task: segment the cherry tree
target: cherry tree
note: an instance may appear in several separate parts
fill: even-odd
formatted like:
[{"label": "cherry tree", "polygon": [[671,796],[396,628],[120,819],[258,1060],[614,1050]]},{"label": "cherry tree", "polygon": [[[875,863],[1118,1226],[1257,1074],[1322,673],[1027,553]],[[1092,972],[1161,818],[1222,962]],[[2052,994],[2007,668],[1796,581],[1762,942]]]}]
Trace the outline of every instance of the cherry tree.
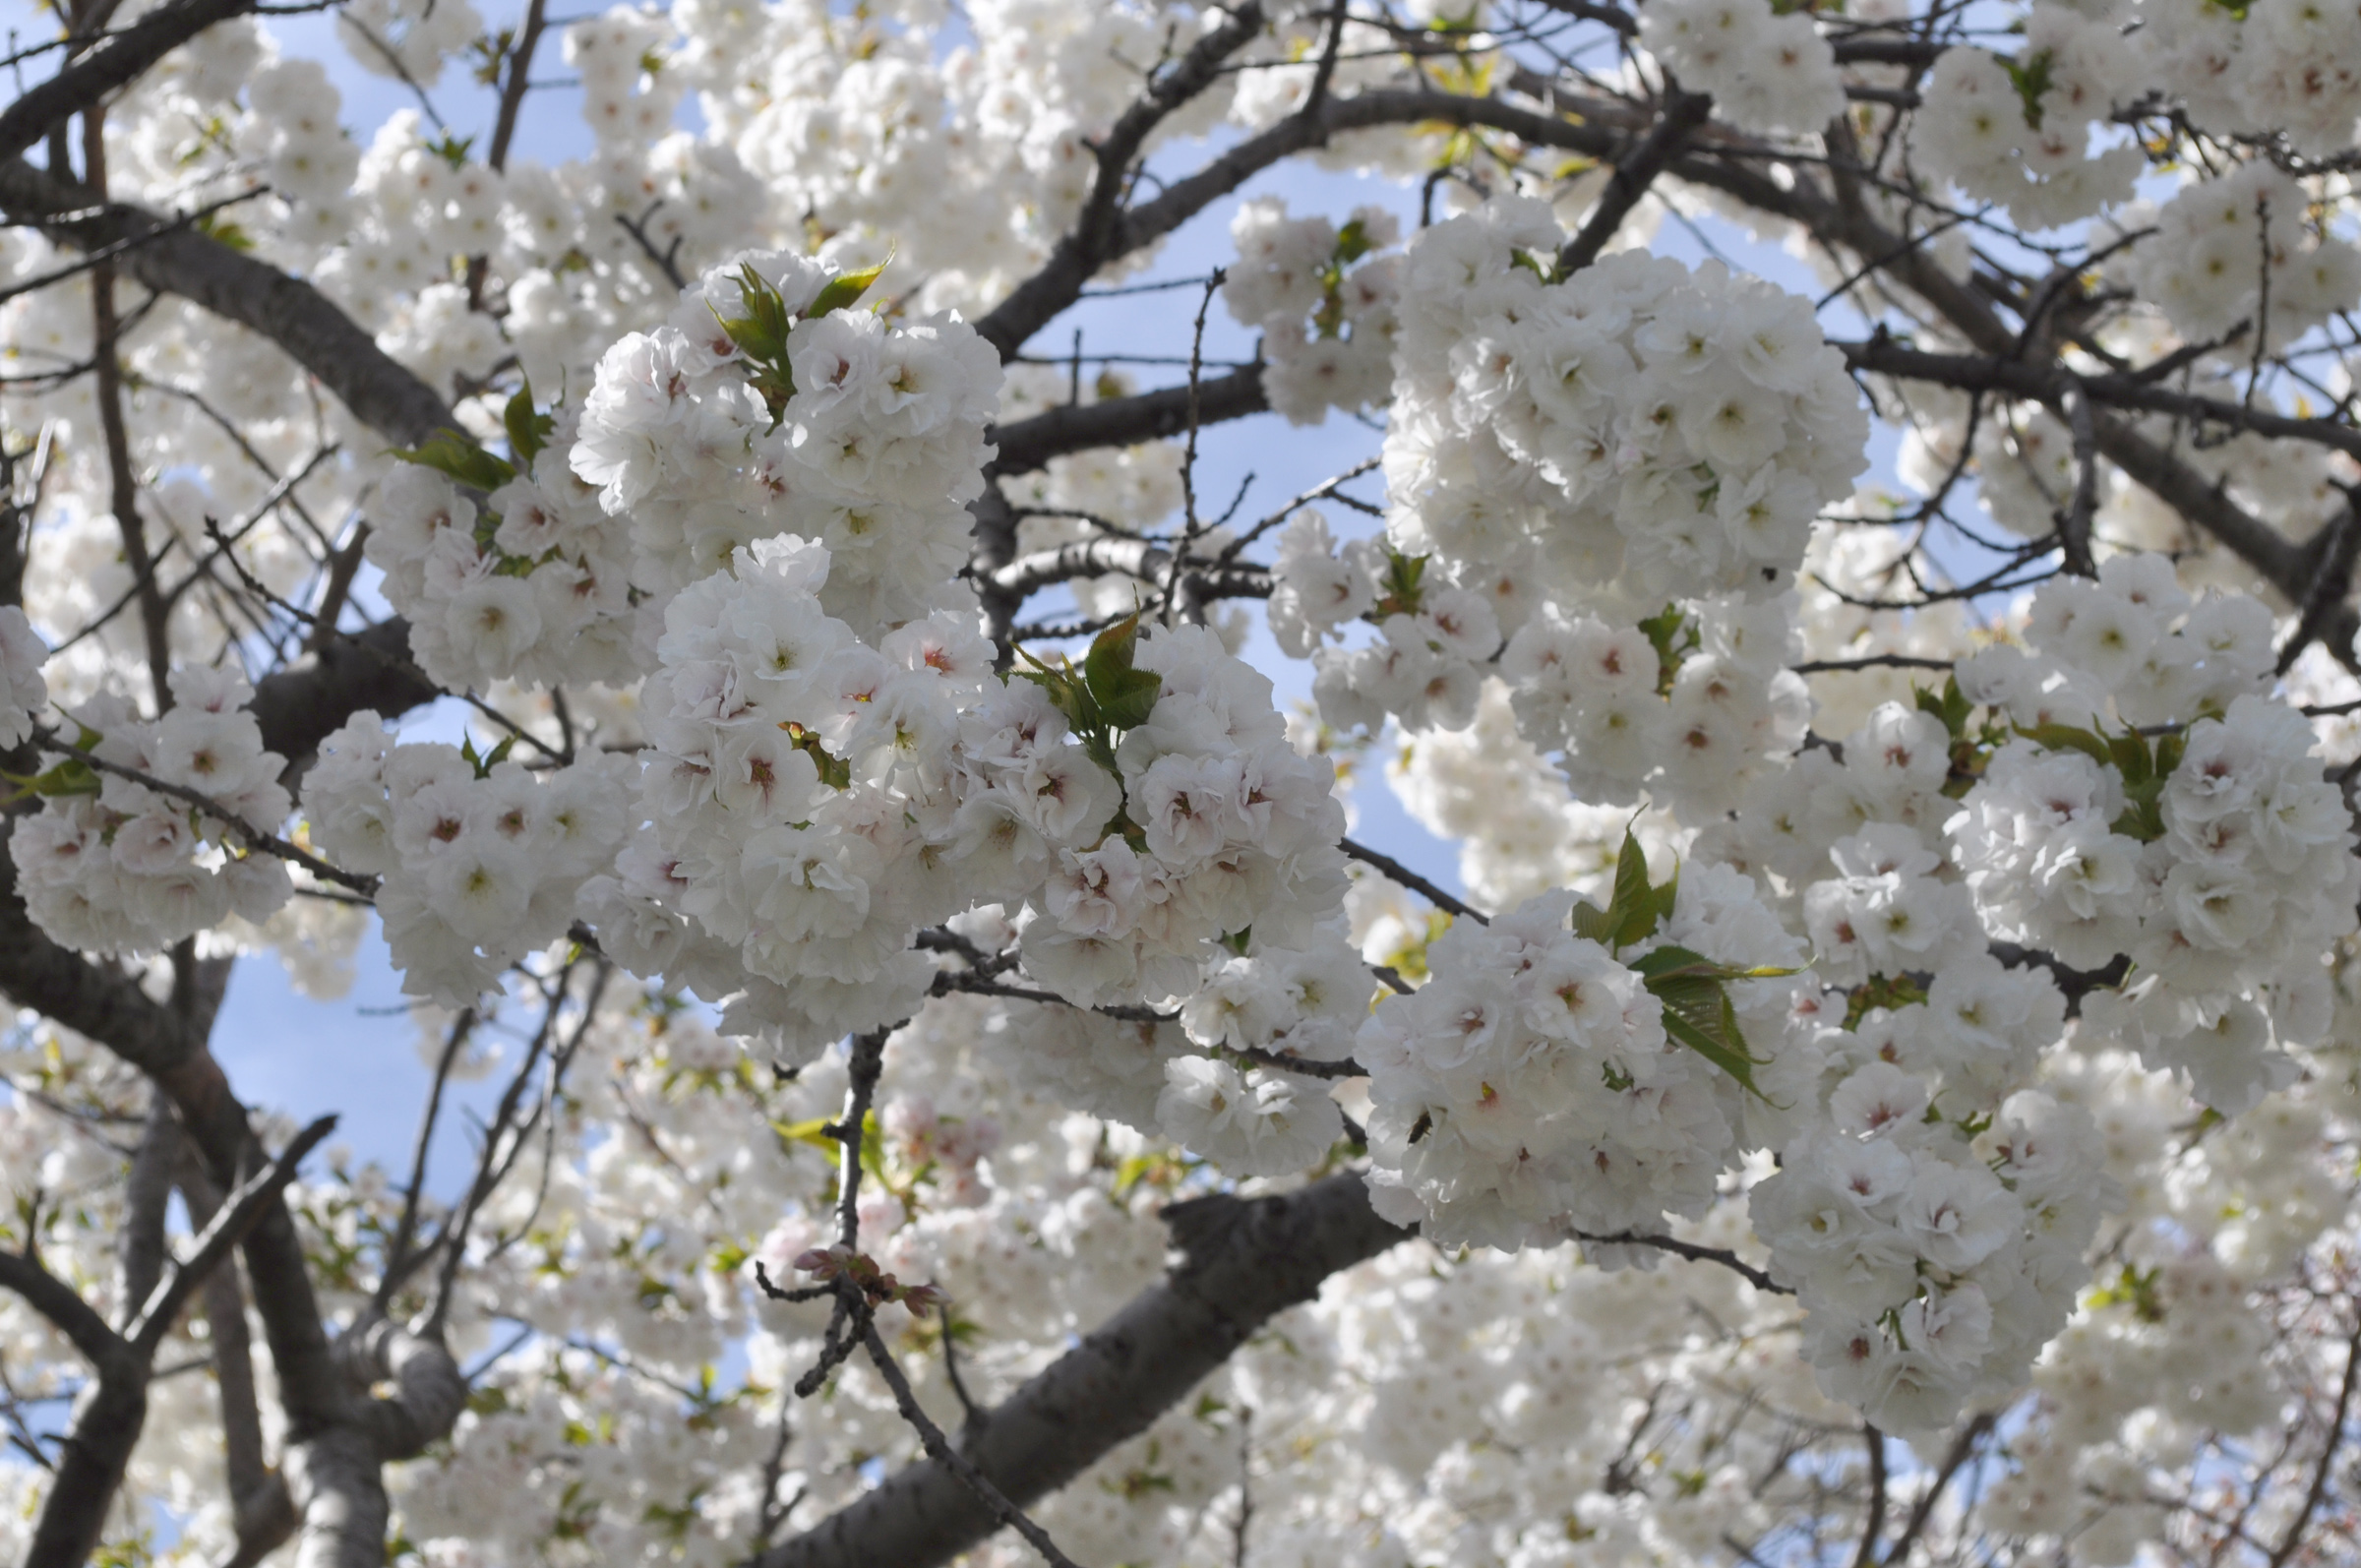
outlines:
[{"label": "cherry tree", "polygon": [[[1804,5],[1782,0],[866,0],[483,15],[470,0],[69,0],[11,45],[20,91],[0,113],[0,768],[11,792],[0,880],[0,1543],[24,1563],[1053,1565],[2303,1564],[2361,1552],[2361,878],[2351,803],[2360,768],[2360,12],[2278,0]],[[358,1163],[230,1080],[213,1040],[232,979],[341,995],[367,934],[382,935],[432,1070],[407,1163]],[[1224,451],[1258,440],[1345,457],[1307,489],[1216,483]],[[1457,854],[1457,878],[1423,877],[1355,822],[1381,789]],[[455,1188],[428,1179],[465,1079],[492,1095]],[[354,128],[342,91],[369,76],[406,106]],[[358,1047],[324,1038],[308,1059],[333,1086]]]}]

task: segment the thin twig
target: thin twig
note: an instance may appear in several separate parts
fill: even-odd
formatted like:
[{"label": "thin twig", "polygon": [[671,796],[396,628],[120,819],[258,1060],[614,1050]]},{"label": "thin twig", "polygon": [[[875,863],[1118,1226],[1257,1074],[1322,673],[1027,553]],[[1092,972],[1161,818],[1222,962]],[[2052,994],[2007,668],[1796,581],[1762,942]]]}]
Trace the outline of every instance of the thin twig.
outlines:
[{"label": "thin twig", "polygon": [[1437,907],[1455,916],[1461,916],[1488,925],[1488,917],[1456,896],[1388,856],[1349,839],[1339,839],[1339,846],[1348,857],[1369,866],[1390,880],[1420,894]]},{"label": "thin twig", "polygon": [[321,878],[372,898],[378,886],[378,877],[348,873],[272,834],[257,828],[212,797],[188,787],[164,781],[144,772],[106,760],[78,746],[63,741],[53,730],[35,729],[32,739],[39,748],[75,758],[94,770],[113,775],[191,805],[229,827],[243,847],[288,861]]},{"label": "thin twig", "polygon": [[917,1431],[927,1455],[951,1471],[986,1506],[1000,1523],[1016,1532],[1055,1568],[1077,1568],[1047,1534],[946,1439],[946,1435],[918,1403],[907,1378],[865,1313],[859,1338],[893,1396],[898,1412]]}]

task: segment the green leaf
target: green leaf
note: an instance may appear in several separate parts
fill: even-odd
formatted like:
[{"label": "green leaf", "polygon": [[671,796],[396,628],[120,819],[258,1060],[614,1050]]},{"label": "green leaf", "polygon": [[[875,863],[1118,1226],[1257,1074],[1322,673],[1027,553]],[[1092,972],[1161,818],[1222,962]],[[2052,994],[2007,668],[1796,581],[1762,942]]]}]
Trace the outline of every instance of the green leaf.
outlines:
[{"label": "green leaf", "polygon": [[1521,250],[1512,253],[1510,258],[1512,265],[1530,271],[1544,284],[1555,284],[1558,280],[1553,262],[1546,263],[1535,254]]},{"label": "green leaf", "polygon": [[1907,977],[1890,977],[1874,976],[1848,993],[1847,1012],[1842,1026],[1851,1032],[1871,1009],[1880,1007],[1895,1010],[1925,999],[1926,992]]},{"label": "green leaf", "polygon": [[770,1122],[771,1131],[784,1143],[804,1144],[833,1155],[840,1151],[837,1142],[820,1131],[834,1119],[827,1115],[794,1122],[774,1120]]},{"label": "green leaf", "polygon": [[2111,1284],[2091,1290],[2081,1302],[2086,1308],[2094,1310],[2117,1304],[2130,1306],[2135,1316],[2144,1322],[2158,1323],[2165,1319],[2165,1310],[2157,1288],[2161,1268],[2155,1265],[2144,1271],[2126,1261]]},{"label": "green leaf", "polygon": [[1028,651],[1020,648],[1018,652],[1033,668],[1015,670],[1014,674],[1039,686],[1079,737],[1100,727],[1097,705],[1086,686],[1069,665],[1055,667],[1043,663]]},{"label": "green leaf", "polygon": [[[1646,909],[1653,908],[1652,891],[1645,855],[1628,827],[1618,852],[1608,913],[1616,918],[1619,938],[1624,924]],[[1653,931],[1655,923],[1651,921],[1647,929],[1631,939],[1640,939]]]},{"label": "green leaf", "polygon": [[1670,693],[1679,667],[1689,653],[1702,645],[1698,624],[1674,603],[1667,603],[1665,609],[1656,616],[1638,622],[1637,627],[1655,647],[1660,659],[1659,695]]},{"label": "green leaf", "polygon": [[474,137],[460,138],[447,132],[440,140],[426,144],[426,150],[441,157],[454,170],[463,166],[466,161]]},{"label": "green leaf", "polygon": [[1429,558],[1425,556],[1406,556],[1388,547],[1383,589],[1372,612],[1379,619],[1395,614],[1418,614],[1423,604],[1423,577]]},{"label": "green leaf", "polygon": [[2103,766],[2112,766],[2115,760],[2112,750],[2105,739],[2089,730],[2056,723],[2045,723],[2028,728],[2018,725],[2015,733],[2052,751],[2076,751],[2089,756]]},{"label": "green leaf", "polygon": [[1731,1005],[1722,982],[1701,975],[1676,973],[1649,980],[1647,989],[1664,1003],[1663,1022],[1668,1036],[1706,1058],[1758,1099],[1771,1104],[1754,1081],[1753,1069],[1769,1058],[1756,1058],[1746,1049]]},{"label": "green leaf", "polygon": [[822,288],[803,315],[806,320],[816,319],[856,304],[891,263],[893,257],[890,252],[886,259],[870,268],[837,275]]},{"label": "green leaf", "polygon": [[255,246],[254,238],[235,222],[219,218],[214,214],[206,214],[193,224],[197,231],[241,254],[251,252]]},{"label": "green leaf", "polygon": [[750,383],[764,399],[776,425],[795,391],[792,372],[786,358],[789,312],[778,290],[749,264],[742,264],[738,271],[743,315],[724,318],[714,309],[715,319],[751,365]]},{"label": "green leaf", "polygon": [[1611,914],[1587,901],[1577,902],[1572,913],[1571,926],[1574,935],[1611,947],[1616,922]]},{"label": "green leaf", "polygon": [[1604,911],[1587,902],[1579,903],[1572,912],[1571,925],[1574,934],[1618,950],[1649,938],[1671,912],[1677,895],[1678,874],[1660,885],[1651,885],[1644,851],[1629,828],[1616,857],[1614,879],[1607,906]]},{"label": "green leaf", "polygon": [[1704,1056],[1757,1098],[1771,1104],[1753,1080],[1753,1069],[1769,1059],[1754,1057],[1745,1045],[1725,985],[1731,980],[1785,976],[1797,971],[1764,966],[1742,969],[1721,964],[1683,947],[1666,946],[1642,956],[1631,965],[1664,1007],[1663,1021],[1669,1037]]},{"label": "green leaf", "polygon": [[556,428],[554,417],[536,412],[528,377],[505,406],[503,419],[515,458],[520,467],[528,470]]},{"label": "green leaf", "polygon": [[1366,224],[1358,216],[1347,222],[1339,232],[1332,254],[1336,262],[1348,265],[1368,253],[1371,248]]},{"label": "green leaf", "polygon": [[1964,737],[1973,706],[1960,690],[1957,678],[1948,677],[1940,695],[1919,687],[1914,693],[1917,709],[1937,717],[1955,741]]},{"label": "green leaf", "polygon": [[1667,944],[1631,960],[1628,966],[1648,980],[1704,979],[1719,983],[1730,981],[1786,977],[1801,972],[1792,968],[1766,965],[1741,968],[1719,963],[1682,946]]},{"label": "green leaf", "polygon": [[831,788],[842,790],[850,787],[850,763],[828,752],[817,734],[797,724],[790,723],[783,726],[795,747],[812,758],[821,783]]},{"label": "green leaf", "polygon": [[1083,660],[1083,678],[1103,724],[1117,730],[1128,730],[1146,723],[1161,692],[1161,676],[1154,672],[1135,669],[1134,661],[1140,617],[1136,613],[1099,634]]},{"label": "green leaf", "polygon": [[2052,84],[2053,55],[2051,50],[2043,49],[2025,56],[1999,60],[2020,96],[2026,125],[2038,131],[2042,123],[2041,99]]},{"label": "green leaf", "polygon": [[0,773],[0,777],[19,787],[13,798],[21,799],[28,795],[49,798],[98,795],[103,787],[100,775],[79,758],[66,758],[40,773],[30,775]]},{"label": "green leaf", "polygon": [[462,433],[446,428],[438,430],[416,449],[392,449],[390,455],[439,471],[460,484],[487,493],[513,480],[517,472],[514,465],[491,453]]}]

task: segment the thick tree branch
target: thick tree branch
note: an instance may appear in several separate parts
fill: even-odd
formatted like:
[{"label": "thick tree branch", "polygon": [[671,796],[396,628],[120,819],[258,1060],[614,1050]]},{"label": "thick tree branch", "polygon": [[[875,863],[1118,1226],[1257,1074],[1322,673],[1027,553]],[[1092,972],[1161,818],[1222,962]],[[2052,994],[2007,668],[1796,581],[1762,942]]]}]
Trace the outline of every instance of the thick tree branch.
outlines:
[{"label": "thick tree branch", "polygon": [[1105,265],[1134,248],[1122,224],[1121,203],[1130,182],[1132,165],[1147,139],[1170,114],[1204,91],[1217,78],[1224,63],[1263,29],[1260,0],[1242,0],[1177,64],[1153,79],[1145,93],[1126,110],[1095,150],[1097,168],[1093,188],[1073,228],[1059,241],[1046,264],[976,324],[977,331],[1007,361],[1033,333],[1078,299],[1085,285]]},{"label": "thick tree branch", "polygon": [[124,1334],[143,1360],[151,1360],[189,1297],[239,1241],[296,1175],[301,1161],[333,1131],[339,1118],[332,1114],[316,1119],[296,1135],[269,1167],[243,1181],[192,1241],[189,1258],[172,1263]]},{"label": "thick tree branch", "polygon": [[[120,1335],[102,1326],[93,1334],[90,1318],[68,1317],[80,1327],[70,1331],[95,1372],[82,1391],[26,1557],[26,1568],[74,1568],[87,1560],[100,1538],[108,1510],[144,1427],[149,1380],[156,1352],[189,1297],[291,1179],[300,1161],[336,1123],[331,1116],[306,1128],[272,1165],[244,1183],[197,1238],[186,1262],[170,1268]],[[40,1277],[22,1281],[40,1293],[34,1304],[46,1313],[63,1305],[55,1292],[65,1289],[25,1259],[0,1259],[0,1279],[16,1287],[28,1269]]]},{"label": "thick tree branch", "polygon": [[[1164,1214],[1184,1256],[1179,1268],[991,1412],[964,1452],[974,1468],[1020,1508],[1069,1481],[1103,1454],[1143,1429],[1216,1368],[1274,1314],[1316,1297],[1324,1279],[1411,1238],[1370,1210],[1362,1177],[1349,1174],[1329,1177],[1289,1195],[1249,1199],[1220,1195],[1173,1205]],[[759,1554],[758,1568],[931,1568],[973,1546],[997,1527],[992,1511],[947,1465],[931,1458],[906,1468],[815,1529]]]},{"label": "thick tree branch", "polygon": [[1708,121],[1713,105],[1710,95],[1685,91],[1667,82],[1666,97],[1659,121],[1628,152],[1615,159],[1611,179],[1583,227],[1560,251],[1558,272],[1566,276],[1591,265],[1691,136]]},{"label": "thick tree branch", "polygon": [[[1039,470],[1056,456],[1106,447],[1124,447],[1180,434],[1188,426],[1188,388],[1178,386],[1100,402],[1055,408],[995,429],[991,436],[999,450],[989,471],[1002,477]],[[1262,366],[1256,364],[1199,384],[1197,392],[1199,425],[1224,422],[1268,410],[1262,387]]]},{"label": "thick tree branch", "polygon": [[126,86],[164,55],[218,23],[254,11],[257,0],[175,0],[151,11],[128,27],[108,34],[52,77],[30,90],[0,112],[0,160],[15,159],[37,144],[51,127]]},{"label": "thick tree branch", "polygon": [[14,157],[0,162],[0,207],[13,220],[35,224],[54,242],[83,252],[127,241],[147,240],[124,254],[120,270],[154,291],[178,296],[268,337],[337,396],[357,419],[394,443],[413,445],[456,421],[443,398],[417,377],[386,355],[369,333],[314,287],[205,234],[122,202],[91,207],[87,194]]},{"label": "thick tree branch", "polygon": [[70,1286],[53,1275],[36,1259],[27,1254],[0,1252],[0,1287],[17,1295],[64,1335],[82,1357],[96,1367],[121,1358],[128,1348],[100,1314]]}]

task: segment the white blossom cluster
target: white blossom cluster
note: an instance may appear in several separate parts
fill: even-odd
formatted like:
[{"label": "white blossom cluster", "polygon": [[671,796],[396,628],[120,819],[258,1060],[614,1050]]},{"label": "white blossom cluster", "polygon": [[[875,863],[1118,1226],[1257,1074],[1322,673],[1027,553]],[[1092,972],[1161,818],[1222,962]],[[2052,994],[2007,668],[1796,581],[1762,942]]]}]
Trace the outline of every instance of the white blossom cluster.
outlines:
[{"label": "white blossom cluster", "polygon": [[628,531],[569,470],[562,444],[543,449],[528,469],[491,492],[481,511],[442,474],[415,463],[397,465],[379,485],[365,554],[382,571],[387,598],[410,621],[412,657],[437,683],[462,690],[486,688],[499,679],[551,688],[568,681],[627,684],[634,676],[635,600]]},{"label": "white blossom cluster", "polygon": [[[2192,341],[2220,338],[2242,325],[2275,344],[2292,342],[2332,315],[2361,301],[2361,247],[2323,228],[2313,220],[2311,192],[2265,159],[2242,162],[2218,177],[2190,181],[2152,215],[2153,231],[2133,247],[2116,270],[2143,297],[2160,308],[2173,329]],[[2141,215],[2127,211],[2121,219],[2129,226]]]},{"label": "white blossom cluster", "polygon": [[639,972],[675,972],[716,1001],[752,982],[735,1016],[808,1054],[841,1033],[907,1015],[923,996],[933,966],[910,948],[912,933],[983,902],[1029,909],[1020,943],[1027,972],[1078,1004],[1189,996],[1223,937],[1276,944],[1302,939],[1341,896],[1340,815],[1322,763],[1297,756],[1270,702],[1269,687],[1197,628],[1154,633],[1138,641],[1136,669],[1155,684],[1155,700],[1119,739],[1077,735],[1043,687],[999,677],[973,621],[946,611],[901,626],[873,647],[821,606],[833,563],[825,547],[789,535],[757,542],[672,601],[644,701],[656,750],[641,786],[648,828],[593,893],[618,957]]},{"label": "white blossom cluster", "polygon": [[[611,515],[629,517],[636,586],[658,596],[704,577],[756,540],[791,532],[825,546],[829,563],[821,598],[829,613],[870,638],[957,600],[946,585],[964,564],[970,523],[964,504],[980,493],[985,432],[999,387],[998,356],[955,317],[893,327],[874,311],[840,308],[807,316],[832,281],[828,269],[800,256],[772,251],[715,270],[682,295],[661,329],[624,336],[601,356],[571,452],[572,466]],[[759,278],[773,306],[796,319],[777,343],[749,348],[723,324],[757,317],[763,304],[745,284],[748,273]]]},{"label": "white blossom cluster", "polygon": [[1749,1193],[1749,1217],[1771,1249],[1773,1273],[1795,1287],[1806,1307],[1805,1348],[1825,1390],[1889,1431],[1924,1431],[1948,1425],[1968,1399],[2004,1393],[2023,1384],[2043,1345],[2065,1325],[2088,1270],[2083,1257],[2111,1199],[2087,1116],[2030,1090],[2010,1098],[1981,1135],[1927,1114],[1927,1082],[1915,1073],[1875,1057],[1846,1075],[1829,1098],[1826,1125],[1784,1149],[1779,1171]]},{"label": "white blossom cluster", "polygon": [[1393,347],[1405,258],[1390,250],[1399,238],[1399,222],[1386,208],[1356,209],[1342,229],[1323,216],[1289,218],[1282,199],[1260,198],[1242,204],[1230,228],[1240,258],[1228,269],[1221,292],[1232,317],[1260,333],[1263,388],[1272,407],[1297,425],[1320,425],[1330,407],[1353,412],[1384,402],[1394,380]]},{"label": "white blossom cluster", "polygon": [[[2290,706],[2258,694],[2270,678],[2270,626],[2253,599],[2189,599],[2155,557],[2111,562],[2095,584],[2062,579],[2035,594],[2028,633],[2039,657],[1995,648],[1962,663],[1962,690],[2032,729],[2001,745],[1946,828],[1952,855],[1991,935],[2047,949],[2078,968],[2095,971],[2128,954],[2134,975],[2123,996],[2092,997],[2091,1011],[2141,1049],[2151,1066],[2188,1071],[2204,1101],[2226,1112],[2246,1108],[2294,1069],[2274,1045],[2317,1040],[2330,1023],[2323,954],[2355,929],[2358,876],[2350,813],[2318,761],[2314,729]],[[2104,745],[2113,726],[2186,725],[2153,753],[2133,734]]]},{"label": "white blossom cluster", "polygon": [[1769,756],[1786,756],[1802,744],[1809,722],[1809,696],[1801,679],[1786,670],[1791,640],[1786,608],[1729,595],[1700,600],[1689,617],[1670,607],[1648,627],[1611,625],[1596,616],[1545,608],[1514,633],[1499,660],[1521,734],[1544,754],[1554,754],[1576,798],[1598,805],[1631,804],[1644,789],[1702,824],[1727,809]]},{"label": "white blossom cluster", "polygon": [[[1866,418],[1840,355],[1826,344],[1808,302],[1713,263],[1696,270],[1635,252],[1609,256],[1552,282],[1564,234],[1547,206],[1536,200],[1504,198],[1420,233],[1408,254],[1396,387],[1384,451],[1393,542],[1405,552],[1527,581],[1523,612],[1545,600],[1570,610],[1622,600],[1652,608],[1666,599],[1735,591],[1768,598],[1790,580],[1820,507],[1844,498],[1865,462]],[[1511,633],[1526,614],[1500,616]]]},{"label": "white blossom cluster", "polygon": [[[766,1025],[806,1054],[841,1033],[906,1015],[922,995],[932,967],[909,947],[911,931],[964,909],[985,860],[967,866],[960,838],[984,809],[959,818],[962,713],[979,709],[991,673],[991,652],[971,621],[944,613],[907,625],[872,648],[820,604],[834,563],[825,547],[788,534],[734,552],[733,568],[698,580],[670,601],[656,670],[641,693],[654,748],[639,782],[641,828],[610,877],[591,889],[594,922],[617,958],[640,974],[672,973],[717,1002],[752,984],[736,1020],[745,1034]],[[1056,830],[1094,833],[1116,810],[1114,784],[1071,747],[1040,778],[1034,813]],[[1003,699],[1040,723],[1045,711],[1002,688]]]},{"label": "white blossom cluster", "polygon": [[321,759],[304,778],[302,800],[317,844],[343,869],[381,878],[374,900],[405,993],[455,1008],[470,1005],[515,961],[566,936],[585,879],[611,863],[627,827],[629,757],[602,754],[583,757],[570,766],[539,774],[513,760],[486,761],[445,743],[398,743],[378,714],[363,710],[321,744]]},{"label": "white blossom cluster", "polygon": [[1832,46],[1822,35],[1811,10],[1778,10],[1770,0],[1673,0],[1667,4],[1651,4],[1642,11],[1639,36],[1651,53],[1679,74],[1685,87],[1713,94],[1717,114],[1745,130],[1815,135],[1846,112],[1846,101]]},{"label": "white blossom cluster", "polygon": [[[1492,601],[1476,589],[1424,581],[1426,562],[1405,557],[1377,539],[1353,540],[1336,549],[1323,513],[1308,507],[1292,518],[1281,534],[1274,564],[1270,625],[1283,649],[1313,658],[1314,690],[1324,719],[1341,728],[1362,727],[1375,734],[1393,714],[1409,729],[1463,730],[1475,717],[1484,665],[1502,646]],[[1373,620],[1378,630],[1375,641],[1352,648],[1330,645],[1342,626],[1358,619]]]},{"label": "white blossom cluster", "polygon": [[2090,148],[2094,126],[2104,126],[2116,105],[2134,99],[2145,83],[2137,48],[2126,49],[2117,24],[2088,9],[2044,2],[2029,7],[2018,52],[2008,59],[1972,46],[1946,49],[1923,81],[1923,102],[1912,130],[1912,155],[1925,170],[1951,182],[1972,199],[2002,204],[2016,221],[2029,228],[2049,228],[2083,218],[2129,200],[2147,162],[2136,144]]},{"label": "white blossom cluster", "polygon": [[1154,1123],[1164,1136],[1235,1176],[1280,1176],[1315,1166],[1343,1134],[1343,1116],[1321,1080],[1273,1066],[1244,1064],[1221,1055],[1224,1047],[1318,1063],[1350,1058],[1372,990],[1366,965],[1335,932],[1325,932],[1307,950],[1266,947],[1223,963],[1180,1011],[1188,1039],[1215,1054],[1167,1058]]},{"label": "white blossom cluster", "polygon": [[2242,12],[2192,0],[2139,6],[2142,29],[2136,36],[2156,81],[2185,103],[2192,120],[2211,130],[2277,132],[2307,157],[2330,157],[2352,147],[2361,118],[2361,20],[2330,6],[2265,6]]},{"label": "white blossom cluster", "polygon": [[[170,674],[174,705],[159,719],[146,720],[122,697],[104,694],[69,713],[79,724],[82,749],[115,767],[199,794],[219,812],[64,755],[34,786],[45,797],[41,811],[17,821],[7,843],[27,911],[45,934],[64,946],[106,954],[153,953],[234,916],[260,924],[286,902],[294,886],[283,861],[245,848],[245,832],[274,833],[292,805],[279,780],[286,759],[264,749],[259,725],[249,710],[253,690],[236,670],[183,667]],[[11,701],[42,678],[10,668]]]},{"label": "white blossom cluster", "polygon": [[1735,968],[1792,967],[1805,955],[1742,875],[1715,867],[1687,869],[1661,935],[1620,953],[1569,930],[1572,893],[1547,893],[1482,927],[1459,922],[1426,949],[1433,979],[1414,995],[1383,1001],[1361,1031],[1355,1058],[1370,1072],[1371,1196],[1381,1213],[1444,1245],[1544,1246],[1579,1232],[1602,1237],[1663,1232],[1668,1213],[1697,1218],[1714,1202],[1717,1181],[1744,1147],[1757,1147],[1818,1078],[1821,1062],[1811,1028],[1791,1029],[1790,981],[1741,980],[1732,999],[1748,1046],[1771,1055],[1753,1076],[1759,1103],[1749,1108],[1739,1083],[1665,1031],[1663,1004],[1631,963],[1667,944]]}]

